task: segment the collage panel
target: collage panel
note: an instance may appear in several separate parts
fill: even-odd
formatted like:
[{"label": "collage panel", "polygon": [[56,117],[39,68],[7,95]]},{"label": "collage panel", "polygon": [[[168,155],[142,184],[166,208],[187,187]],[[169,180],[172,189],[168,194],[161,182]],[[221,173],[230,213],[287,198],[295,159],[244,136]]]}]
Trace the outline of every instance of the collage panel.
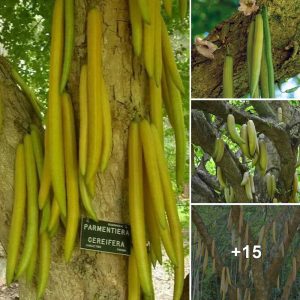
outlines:
[{"label": "collage panel", "polygon": [[239,0],[191,0],[191,97],[197,99],[222,98],[274,98],[281,99],[300,98],[300,90],[299,85],[300,75],[298,43],[300,34],[297,24],[299,21],[298,4],[297,0],[289,1],[276,0],[272,1]]},{"label": "collage panel", "polygon": [[191,233],[192,237],[191,256],[192,269],[191,273],[192,281],[191,300],[208,300],[231,299],[247,300],[251,299],[260,300],[297,300],[300,296],[299,284],[300,280],[300,237],[299,233],[300,213],[300,207],[293,205],[280,206],[276,205],[267,206],[249,205],[222,205],[213,206],[209,205],[193,205],[192,210],[192,226]]},{"label": "collage panel", "polygon": [[191,121],[191,152],[192,162],[191,193],[192,203],[228,203],[232,202],[241,203],[299,203],[299,180],[298,173],[300,165],[299,150],[300,116],[300,102],[295,100],[287,101],[281,101],[253,100],[249,101],[239,100],[228,100],[210,101],[201,100],[192,102]]}]

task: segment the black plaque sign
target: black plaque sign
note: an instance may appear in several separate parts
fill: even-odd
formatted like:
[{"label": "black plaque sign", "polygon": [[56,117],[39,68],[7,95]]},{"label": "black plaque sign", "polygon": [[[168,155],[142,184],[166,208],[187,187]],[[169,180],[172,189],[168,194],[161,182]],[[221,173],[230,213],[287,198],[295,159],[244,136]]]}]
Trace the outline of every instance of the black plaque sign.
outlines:
[{"label": "black plaque sign", "polygon": [[131,239],[130,226],[126,224],[113,223],[113,222],[100,221],[96,222],[88,218],[82,218],[81,224],[80,243],[80,248],[83,249],[117,254],[124,255],[130,255]]}]

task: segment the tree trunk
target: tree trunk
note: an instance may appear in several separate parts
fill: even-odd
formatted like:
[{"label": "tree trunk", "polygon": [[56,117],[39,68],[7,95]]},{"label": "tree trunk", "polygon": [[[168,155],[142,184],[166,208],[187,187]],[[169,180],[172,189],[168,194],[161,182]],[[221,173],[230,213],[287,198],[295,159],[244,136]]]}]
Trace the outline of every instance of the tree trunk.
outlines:
[{"label": "tree trunk", "polygon": [[[98,4],[103,14],[103,63],[104,79],[108,90],[112,113],[113,137],[113,150],[108,167],[104,174],[98,173],[96,183],[96,196],[93,202],[98,218],[107,221],[123,223],[129,223],[127,196],[127,146],[128,126],[137,109],[140,110],[139,103],[144,98],[145,74],[137,58],[133,56],[131,44],[127,1],[111,1],[75,0],[75,47],[70,78],[67,89],[71,96],[74,106],[78,125],[78,92],[80,69],[81,65],[86,62],[86,18],[88,9]],[[126,299],[127,291],[127,257],[117,255],[80,250],[78,241],[69,265],[65,263],[63,257],[63,240],[64,234],[61,229],[52,242],[52,249],[51,268],[48,288],[45,294],[45,299]],[[13,167],[16,147],[28,127],[32,113],[28,104],[8,79],[4,78],[8,74],[1,74],[1,82],[4,81],[5,93],[6,119],[4,131],[0,138],[0,146],[1,150],[0,163],[1,184],[0,189],[1,196],[0,207],[1,224],[0,229],[0,239],[6,248],[8,228],[10,222],[13,194]],[[35,299],[35,288],[20,282],[20,299]]]},{"label": "tree trunk", "polygon": [[[206,39],[215,43],[219,48],[215,53],[215,60],[208,59],[199,54],[194,45],[192,48],[192,81],[191,85],[192,91],[192,98],[218,98],[222,97],[222,76],[224,59],[228,46],[234,59],[234,83],[235,97],[239,98],[245,95],[248,89],[246,54],[246,45],[248,28],[252,17],[247,17],[237,11],[230,19],[226,20],[217,26],[209,35]],[[276,82],[298,75],[300,72],[300,54],[299,50],[300,35],[299,24],[300,20],[298,0],[266,0],[259,1],[259,5],[266,4],[269,12],[269,20],[272,39],[272,49],[275,78]]]}]

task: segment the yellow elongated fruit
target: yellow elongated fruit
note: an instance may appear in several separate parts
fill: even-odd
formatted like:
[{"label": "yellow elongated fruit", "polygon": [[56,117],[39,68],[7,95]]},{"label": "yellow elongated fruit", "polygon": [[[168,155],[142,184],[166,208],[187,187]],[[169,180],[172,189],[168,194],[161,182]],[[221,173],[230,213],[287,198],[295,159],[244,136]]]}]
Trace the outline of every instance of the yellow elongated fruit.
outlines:
[{"label": "yellow elongated fruit", "polygon": [[230,203],[234,202],[235,199],[234,190],[232,186],[230,186],[229,189],[229,202],[232,202]]},{"label": "yellow elongated fruit", "polygon": [[176,254],[177,262],[177,266],[174,267],[175,273],[174,299],[180,299],[182,293],[184,278],[184,256],[183,247],[182,230],[178,214],[175,197],[173,191],[166,160],[164,156],[164,152],[162,146],[159,142],[159,136],[157,130],[155,126],[151,125],[152,130],[155,144],[155,148],[159,170],[159,172],[162,184],[164,196],[165,207],[171,232],[174,248]]},{"label": "yellow elongated fruit", "polygon": [[252,201],[253,199],[251,184],[250,180],[249,179],[245,185],[245,189],[247,197],[249,201]]},{"label": "yellow elongated fruit", "polygon": [[146,247],[145,224],[143,194],[143,184],[142,180],[143,176],[142,147],[138,123],[132,120],[129,130],[128,150],[129,190],[129,209],[132,239],[133,247],[135,250],[138,272],[141,286],[144,294],[150,297],[153,295],[153,288],[151,276],[150,265]]},{"label": "yellow elongated fruit", "polygon": [[164,7],[164,8],[168,16],[171,17],[172,15],[172,8],[173,0],[165,0],[163,1]]},{"label": "yellow elongated fruit", "polygon": [[250,155],[253,157],[255,153],[255,151],[257,147],[257,135],[254,123],[252,120],[249,120],[247,123],[247,130],[248,134],[249,148]]},{"label": "yellow elongated fruit", "polygon": [[180,93],[169,76],[166,74],[168,85],[168,89],[170,97],[172,110],[173,110],[173,116],[175,137],[176,143],[176,180],[178,187],[182,187],[184,180],[185,159],[186,151],[186,144],[185,127],[183,111],[182,106],[182,102]]},{"label": "yellow elongated fruit", "polygon": [[55,197],[54,197],[52,201],[51,210],[50,219],[48,225],[48,230],[50,237],[53,237],[53,233],[54,233],[58,223],[59,223],[60,209],[57,201]]},{"label": "yellow elongated fruit", "polygon": [[162,37],[161,20],[161,11],[160,13],[161,5],[161,1],[159,0],[153,0],[155,4],[155,9],[154,13],[155,19],[155,31],[154,36],[155,40],[154,47],[154,78],[157,85],[158,86],[162,85],[161,84],[162,70],[163,63],[162,65],[162,40],[161,35]]},{"label": "yellow elongated fruit", "polygon": [[31,256],[37,244],[38,230],[38,204],[37,197],[38,199],[37,190],[37,174],[34,157],[32,142],[30,135],[26,134],[24,138],[25,161],[26,171],[27,200],[27,222],[26,235],[22,254],[17,270],[16,274],[16,278],[19,278],[25,271],[30,261]]},{"label": "yellow elongated fruit", "polygon": [[56,0],[55,2],[52,23],[52,31],[50,55],[49,95],[48,106],[48,125],[47,130],[49,130],[49,152],[51,181],[54,193],[60,207],[62,215],[66,216],[66,197],[65,184],[64,161],[62,127],[61,97],[60,94],[60,84],[62,64],[63,49],[64,13],[64,5],[63,0]]},{"label": "yellow elongated fruit", "polygon": [[214,152],[213,152],[212,156],[217,164],[219,162],[222,160],[224,153],[225,145],[223,140],[221,139],[223,138],[217,138],[215,144]]},{"label": "yellow elongated fruit", "polygon": [[270,98],[269,95],[269,88],[268,83],[269,85],[268,78],[268,69],[266,59],[266,55],[264,47],[263,46],[262,57],[261,65],[260,78],[260,84],[261,94],[262,98]]},{"label": "yellow elongated fruit", "polygon": [[26,97],[29,99],[32,106],[36,114],[39,118],[42,121],[41,108],[38,101],[38,100],[36,96],[26,83],[24,80],[17,71],[13,68],[11,70],[11,74],[16,83],[20,86]]},{"label": "yellow elongated fruit", "polygon": [[233,86],[233,60],[232,56],[228,55],[226,55],[225,58],[223,70],[223,98],[232,98],[234,97]]},{"label": "yellow elongated fruit", "polygon": [[266,143],[264,141],[260,140],[259,143],[260,154],[259,157],[259,164],[261,169],[262,175],[263,177],[265,174],[267,169],[268,161],[268,157]]},{"label": "yellow elongated fruit", "polygon": [[228,114],[227,119],[227,127],[230,135],[233,141],[237,143],[238,144],[245,144],[245,140],[240,137],[236,130],[235,120],[234,115],[230,114]]},{"label": "yellow elongated fruit", "polygon": [[261,14],[257,14],[255,18],[255,27],[253,41],[252,58],[251,79],[251,96],[253,97],[258,86],[259,79],[261,67],[261,63],[263,47],[263,23]]},{"label": "yellow elongated fruit", "polygon": [[41,181],[42,177],[44,160],[43,147],[43,143],[40,131],[39,130],[36,125],[32,124],[31,125],[31,135],[33,148],[36,165],[38,174],[39,181]]},{"label": "yellow elongated fruit", "polygon": [[226,186],[224,189],[224,194],[225,200],[227,203],[230,202],[230,188]]},{"label": "yellow elongated fruit", "polygon": [[81,68],[80,78],[79,93],[79,119],[80,117],[79,124],[79,165],[80,171],[83,176],[86,174],[87,155],[88,139],[88,104],[87,97],[88,99],[87,84],[87,65],[83,65]]},{"label": "yellow elongated fruit", "polygon": [[100,171],[103,172],[106,170],[109,160],[111,156],[112,148],[112,131],[111,112],[109,99],[107,90],[105,85],[103,76],[101,74],[101,85],[102,107],[102,116],[103,124],[102,122],[103,134],[103,139],[101,155],[100,166]]},{"label": "yellow elongated fruit", "polygon": [[240,147],[243,153],[246,157],[250,158],[250,156],[248,140],[247,125],[245,124],[243,124],[241,128],[240,133],[241,138],[246,142],[242,144],[240,144]]},{"label": "yellow elongated fruit", "polygon": [[161,239],[159,230],[159,226],[155,217],[155,213],[153,207],[154,206],[150,203],[152,202],[147,176],[145,174],[144,179],[144,210],[146,226],[146,230],[148,238],[150,242],[150,246],[152,250],[152,251],[155,255],[156,260],[161,264],[162,264],[162,258]]},{"label": "yellow elongated fruit", "polygon": [[49,133],[46,129],[44,142],[45,144],[45,151],[43,167],[42,176],[40,180],[40,185],[38,199],[39,209],[43,209],[45,205],[49,200],[49,196],[51,184],[50,164],[49,151]]},{"label": "yellow elongated fruit", "polygon": [[143,24],[142,17],[139,6],[138,5],[137,0],[129,0],[129,11],[130,19],[132,34],[132,40],[133,48],[135,55],[139,57],[141,54],[142,49],[143,33]]},{"label": "yellow elongated fruit", "polygon": [[243,175],[243,180],[242,178],[241,186],[245,186],[249,180],[249,172],[245,172]]},{"label": "yellow elongated fruit", "polygon": [[135,300],[140,300],[141,298],[141,294],[139,277],[137,268],[137,264],[135,252],[133,248],[131,248],[131,252],[129,257],[128,268],[128,299]]},{"label": "yellow elongated fruit", "polygon": [[15,168],[14,201],[10,228],[8,240],[7,254],[6,275],[6,284],[10,285],[13,279],[18,256],[20,245],[22,233],[22,229],[24,220],[26,200],[26,172],[25,165],[24,146],[23,144],[19,144],[16,151]]},{"label": "yellow elongated fruit", "polygon": [[72,58],[74,46],[74,0],[64,0],[65,7],[64,12],[64,18],[65,24],[64,29],[64,56],[62,72],[61,79],[60,88],[60,92],[62,93],[64,91],[66,84],[68,80],[71,67]]},{"label": "yellow elongated fruit", "polygon": [[277,112],[277,116],[279,123],[283,122],[283,117],[282,108],[280,107],[278,107]]},{"label": "yellow elongated fruit", "polygon": [[79,187],[81,200],[87,214],[90,218],[96,221],[97,221],[97,216],[95,211],[93,207],[91,202],[92,200],[92,198],[89,192],[83,177],[80,173],[79,175]]},{"label": "yellow elongated fruit", "polygon": [[144,21],[149,24],[151,22],[150,18],[150,14],[149,1],[147,0],[137,0],[137,4],[138,3],[141,14]]},{"label": "yellow elongated fruit", "polygon": [[226,184],[223,178],[223,176],[222,171],[220,167],[217,167],[217,171],[216,172],[218,180],[222,188],[225,188],[226,186]]},{"label": "yellow elongated fruit", "polygon": [[66,177],[67,199],[67,208],[68,212],[67,216],[66,231],[64,249],[65,260],[68,262],[70,260],[76,239],[80,215],[79,201],[78,178],[77,148],[74,115],[74,113],[71,100],[68,94],[64,92],[62,101],[64,142],[65,158]]},{"label": "yellow elongated fruit", "polygon": [[45,291],[47,286],[50,268],[51,258],[51,241],[49,236],[47,232],[45,232],[40,235],[39,252],[39,268],[38,277],[37,294],[37,298],[40,299],[43,297]]},{"label": "yellow elongated fruit", "polygon": [[169,74],[171,76],[172,80],[180,92],[184,93],[184,88],[180,75],[178,71],[173,52],[171,44],[166,25],[162,17],[161,21],[162,37],[162,53],[163,61],[165,68],[165,72]]},{"label": "yellow elongated fruit", "polygon": [[179,0],[179,8],[181,20],[183,20],[186,15],[187,11],[188,3],[190,3],[186,0]]},{"label": "yellow elongated fruit", "polygon": [[153,123],[156,127],[159,133],[160,139],[160,140],[163,144],[163,118],[162,105],[162,101],[161,86],[157,86],[154,80],[150,78],[149,82],[150,100],[150,117],[151,123]]},{"label": "yellow elongated fruit", "polygon": [[88,140],[89,142],[88,147],[86,179],[88,183],[97,172],[99,166],[101,155],[102,146],[103,118],[101,95],[101,80],[102,64],[101,60],[102,46],[102,32],[101,15],[98,8],[94,8],[89,11],[87,19],[87,67],[88,89]]},{"label": "yellow elongated fruit", "polygon": [[143,50],[144,64],[148,75],[151,79],[154,75],[155,63],[154,59],[155,47],[155,18],[156,0],[153,0],[148,2],[149,11],[150,15],[150,23],[144,23],[144,35],[143,46],[144,44]]},{"label": "yellow elongated fruit", "polygon": [[153,146],[153,139],[154,139],[149,122],[144,119],[139,124],[139,130],[142,147],[145,166],[146,172],[149,182],[149,189],[152,196],[155,213],[159,226],[159,227],[166,228],[165,209],[162,185],[160,180],[159,171],[155,150]]}]

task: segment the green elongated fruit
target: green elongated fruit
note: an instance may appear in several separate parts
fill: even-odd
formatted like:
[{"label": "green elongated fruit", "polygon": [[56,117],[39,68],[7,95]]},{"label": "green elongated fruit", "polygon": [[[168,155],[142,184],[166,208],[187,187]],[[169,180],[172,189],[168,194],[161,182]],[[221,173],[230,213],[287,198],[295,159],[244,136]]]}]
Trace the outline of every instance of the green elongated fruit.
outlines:
[{"label": "green elongated fruit", "polygon": [[266,180],[267,192],[270,198],[272,198],[272,175],[269,173],[265,175]]},{"label": "green elongated fruit", "polygon": [[55,197],[54,197],[52,201],[50,217],[48,225],[48,230],[50,237],[53,237],[54,235],[55,230],[57,227],[58,222],[59,224],[60,209],[57,201]]},{"label": "green elongated fruit", "polygon": [[133,248],[131,248],[131,252],[129,257],[128,268],[128,299],[135,300],[140,300],[141,298],[140,284],[138,272],[137,268],[137,264],[135,252]]},{"label": "green elongated fruit", "polygon": [[252,20],[249,27],[247,42],[247,61],[248,77],[249,89],[251,92],[251,82],[252,66],[252,62],[253,42],[254,36],[255,24],[254,20]]},{"label": "green elongated fruit", "polygon": [[49,275],[51,259],[51,241],[49,236],[47,232],[45,232],[40,235],[39,254],[39,269],[38,276],[37,295],[37,299],[41,299],[43,296],[47,286]]},{"label": "green elongated fruit", "polygon": [[159,172],[155,150],[152,146],[153,140],[153,136],[150,125],[148,121],[144,119],[139,124],[140,139],[141,139],[143,154],[145,165],[146,173],[148,177],[149,181],[149,189],[153,197],[153,204],[155,212],[156,217],[159,225],[159,227],[166,228],[165,210],[163,194],[162,185],[160,179]]},{"label": "green elongated fruit", "polygon": [[182,294],[184,279],[184,254],[183,247],[182,230],[178,214],[175,197],[173,191],[166,159],[164,153],[162,145],[159,141],[159,136],[156,127],[153,125],[151,125],[155,143],[155,147],[158,164],[160,177],[162,184],[164,197],[165,207],[167,215],[176,256],[177,264],[174,268],[175,274],[174,299],[180,299]]},{"label": "green elongated fruit", "polygon": [[277,112],[277,116],[279,123],[283,122],[283,117],[282,108],[280,107],[278,107]]},{"label": "green elongated fruit", "polygon": [[16,274],[16,278],[19,278],[26,270],[29,264],[31,256],[37,244],[38,230],[38,204],[37,197],[38,199],[37,188],[38,184],[37,179],[37,174],[34,157],[32,142],[31,136],[27,134],[24,138],[25,161],[26,171],[27,200],[27,222],[26,235],[22,254],[17,270]]},{"label": "green elongated fruit", "polygon": [[29,87],[24,80],[14,68],[11,69],[11,74],[16,83],[20,86],[22,91],[24,92],[25,96],[29,99],[32,106],[36,114],[39,118],[41,121],[42,119],[41,108],[39,104],[39,102],[32,90]]},{"label": "green elongated fruit", "polygon": [[[26,281],[27,283],[31,283],[33,278],[34,272],[35,274],[37,260],[38,252],[38,242],[33,250],[32,254],[30,258],[30,261],[27,267],[25,277],[26,275]],[[38,239],[38,232],[36,233],[37,235],[37,241]]]},{"label": "green elongated fruit", "polygon": [[269,25],[267,8],[268,7],[264,6],[262,8],[262,12],[264,41],[264,49],[266,56],[266,60],[268,71],[268,77],[269,97],[271,98],[275,98],[274,76],[274,70],[272,58],[272,47],[270,30]]},{"label": "green elongated fruit", "polygon": [[291,202],[296,203],[297,201],[298,184],[298,175],[297,170],[294,174],[293,180],[292,189],[291,197],[289,202]]},{"label": "green elongated fruit", "polygon": [[225,200],[228,204],[230,201],[230,188],[229,187],[225,187],[224,192]]},{"label": "green elongated fruit", "polygon": [[64,0],[64,22],[65,20],[64,27],[64,56],[62,73],[61,77],[60,90],[61,94],[64,90],[69,77],[70,72],[73,53],[74,45],[74,0]]},{"label": "green elongated fruit", "polygon": [[221,186],[221,188],[225,188],[226,186],[226,184],[223,178],[222,171],[220,167],[217,167],[217,171],[216,172],[218,180]]},{"label": "green elongated fruit", "polygon": [[243,175],[243,180],[242,178],[241,186],[244,186],[248,183],[249,179],[249,172],[245,172]]},{"label": "green elongated fruit", "polygon": [[149,4],[148,0],[137,0],[138,5],[143,19],[147,24],[151,24],[149,23],[153,20],[150,20],[150,11]]},{"label": "green elongated fruit", "polygon": [[270,98],[269,95],[269,89],[268,74],[268,70],[266,58],[265,47],[263,47],[262,58],[261,64],[260,79],[260,84],[261,94],[262,98]]},{"label": "green elongated fruit", "polygon": [[171,76],[172,80],[181,93],[185,92],[184,91],[184,88],[175,60],[171,44],[166,25],[162,17],[161,21],[162,31],[162,49],[163,61],[165,68],[165,72],[169,74]]},{"label": "green elongated fruit", "polygon": [[150,297],[153,296],[153,286],[151,276],[151,269],[146,247],[145,222],[143,196],[143,184],[142,180],[143,176],[142,147],[141,135],[139,131],[139,127],[138,122],[132,121],[129,129],[128,150],[129,192],[129,210],[133,247],[135,250],[138,272],[141,286],[144,294]]},{"label": "green elongated fruit", "polygon": [[253,197],[252,192],[251,183],[249,179],[245,185],[245,189],[247,197],[249,201],[253,201]]},{"label": "green elongated fruit", "polygon": [[186,156],[186,140],[185,127],[181,95],[168,74],[166,74],[168,85],[168,89],[170,97],[172,110],[173,110],[173,116],[175,137],[176,143],[176,181],[178,186],[182,188],[184,181],[185,158]]},{"label": "green elongated fruit", "polygon": [[42,210],[42,214],[41,219],[39,233],[41,234],[47,230],[49,224],[51,212],[51,205],[50,198],[46,203]]},{"label": "green elongated fruit", "polygon": [[89,182],[94,177],[98,170],[101,156],[103,133],[103,118],[101,94],[101,88],[102,60],[101,62],[102,54],[102,27],[101,14],[99,8],[94,8],[89,11],[87,21],[87,56],[88,100],[88,142],[89,140],[87,159],[86,181]]},{"label": "green elongated fruit", "polygon": [[62,100],[63,122],[64,143],[65,157],[66,176],[67,200],[67,206],[68,214],[67,216],[66,231],[64,249],[65,260],[68,262],[71,257],[76,239],[80,215],[79,201],[78,178],[78,174],[77,151],[76,134],[73,108],[71,100],[68,94],[64,92]]},{"label": "green elongated fruit", "polygon": [[253,97],[258,86],[259,78],[260,77],[261,63],[263,47],[263,23],[261,14],[257,14],[255,18],[255,26],[253,42],[252,57],[251,79],[251,96]]},{"label": "green elongated fruit", "polygon": [[250,181],[252,194],[255,194],[256,190],[255,192],[254,176],[251,174],[250,173],[249,178]]},{"label": "green elongated fruit", "polygon": [[91,196],[87,188],[86,184],[82,175],[80,173],[79,175],[79,188],[80,192],[81,200],[86,212],[89,217],[96,221],[98,220],[97,217],[96,213],[93,207],[91,202],[92,200]]},{"label": "green elongated fruit", "polygon": [[240,144],[240,147],[244,155],[249,158],[251,157],[250,154],[249,149],[248,134],[247,129],[247,125],[245,124],[243,124],[240,131],[240,135],[241,137],[245,142],[244,144]]},{"label": "green elongated fruit", "polygon": [[253,157],[255,153],[255,151],[257,147],[257,136],[255,126],[253,121],[251,120],[250,119],[247,123],[247,130],[248,134],[249,148],[250,155]]},{"label": "green elongated fruit", "polygon": [[13,279],[18,256],[20,245],[22,233],[22,229],[24,220],[26,200],[26,172],[25,165],[24,146],[23,144],[19,144],[16,151],[15,168],[14,201],[10,228],[8,240],[7,254],[6,275],[6,284],[10,285]]},{"label": "green elongated fruit", "polygon": [[272,173],[272,178],[271,176],[272,180],[272,197],[270,198],[274,198],[276,191],[276,179],[274,175]]},{"label": "green elongated fruit", "polygon": [[39,181],[41,181],[42,177],[44,160],[43,147],[43,143],[41,134],[38,128],[33,124],[32,123],[30,127],[31,129],[31,135],[33,148],[36,165],[38,174]]},{"label": "green elongated fruit", "polygon": [[268,161],[268,157],[266,143],[264,141],[260,140],[259,143],[260,152],[259,159],[259,164],[261,169],[262,175],[263,177],[265,174],[267,169]]},{"label": "green elongated fruit", "polygon": [[252,167],[257,166],[255,165],[257,164],[259,160],[259,156],[256,151],[253,157],[252,163]]},{"label": "green elongated fruit", "polygon": [[221,139],[223,138],[217,138],[215,144],[215,148],[212,156],[215,160],[216,163],[220,162],[222,160],[224,153],[225,148],[225,144],[223,140]]},{"label": "green elongated fruit", "polygon": [[133,48],[135,55],[139,57],[141,54],[142,49],[143,33],[143,25],[142,16],[138,5],[137,0],[129,0],[129,8],[130,20],[132,32],[132,40]]},{"label": "green elongated fruit", "polygon": [[154,60],[155,46],[155,8],[156,10],[155,4],[156,0],[148,1],[148,5],[150,14],[150,24],[144,23],[144,29],[143,33],[144,35],[143,46],[144,44],[143,51],[143,55],[145,68],[149,77],[152,78],[154,75],[155,64]]},{"label": "green elongated fruit", "polygon": [[228,114],[227,119],[227,127],[230,135],[233,141],[237,143],[238,144],[245,144],[245,140],[240,137],[236,130],[235,120],[234,115],[230,114]]},{"label": "green elongated fruit", "polygon": [[230,186],[229,191],[229,201],[230,203],[234,202],[235,199],[234,190],[232,186]]},{"label": "green elongated fruit", "polygon": [[60,92],[60,85],[63,50],[63,34],[64,28],[63,24],[64,6],[63,0],[56,0],[55,2],[52,23],[52,31],[50,55],[49,95],[48,106],[48,125],[47,130],[49,130],[49,146],[50,171],[53,190],[59,204],[62,214],[66,217],[66,196],[65,183],[64,160],[63,146],[62,127],[61,97]]},{"label": "green elongated fruit", "polygon": [[228,55],[226,55],[225,58],[223,70],[223,98],[232,98],[234,97],[233,86],[233,60],[232,56]]},{"label": "green elongated fruit", "polygon": [[81,69],[80,77],[79,92],[79,115],[80,119],[79,124],[79,165],[80,171],[83,176],[86,174],[87,155],[88,139],[88,103],[87,80],[87,65],[83,65]]},{"label": "green elongated fruit", "polygon": [[189,2],[186,0],[179,0],[179,8],[181,20],[183,20],[185,17],[187,13],[187,9],[188,5]]}]

